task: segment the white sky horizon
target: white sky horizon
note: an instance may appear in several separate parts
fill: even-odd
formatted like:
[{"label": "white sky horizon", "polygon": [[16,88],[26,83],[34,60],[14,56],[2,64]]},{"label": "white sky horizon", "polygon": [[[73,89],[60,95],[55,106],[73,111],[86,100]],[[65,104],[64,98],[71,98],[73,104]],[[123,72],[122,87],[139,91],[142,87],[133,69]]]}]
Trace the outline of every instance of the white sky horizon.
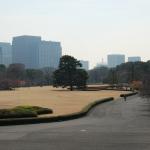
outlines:
[{"label": "white sky horizon", "polygon": [[28,35],[41,36],[43,40],[58,41],[62,43],[63,50],[63,54],[71,55],[75,57],[80,60],[90,60],[90,68],[94,67],[96,64],[101,62],[102,57],[106,63],[107,58],[107,54],[125,54],[126,58],[130,56],[141,56],[142,60],[146,61],[150,59],[150,41],[149,43],[150,35],[150,1],[148,0],[102,0],[25,0],[12,0],[14,1],[6,0],[0,0],[0,16],[1,20],[0,27],[0,42],[12,42],[12,37],[17,36],[24,35]]}]

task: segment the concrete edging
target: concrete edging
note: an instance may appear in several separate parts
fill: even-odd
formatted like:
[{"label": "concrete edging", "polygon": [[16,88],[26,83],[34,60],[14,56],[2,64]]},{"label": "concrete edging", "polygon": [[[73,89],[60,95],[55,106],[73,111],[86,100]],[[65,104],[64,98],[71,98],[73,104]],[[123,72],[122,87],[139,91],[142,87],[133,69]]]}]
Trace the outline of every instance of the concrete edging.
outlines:
[{"label": "concrete edging", "polygon": [[47,117],[39,118],[25,118],[9,119],[0,119],[0,126],[16,125],[33,124],[42,123],[59,122],[64,121],[71,120],[86,116],[91,109],[100,104],[114,100],[114,98],[112,97],[108,97],[110,98],[106,98],[99,100],[95,101],[89,104],[85,107],[79,112],[71,114],[58,116]]}]

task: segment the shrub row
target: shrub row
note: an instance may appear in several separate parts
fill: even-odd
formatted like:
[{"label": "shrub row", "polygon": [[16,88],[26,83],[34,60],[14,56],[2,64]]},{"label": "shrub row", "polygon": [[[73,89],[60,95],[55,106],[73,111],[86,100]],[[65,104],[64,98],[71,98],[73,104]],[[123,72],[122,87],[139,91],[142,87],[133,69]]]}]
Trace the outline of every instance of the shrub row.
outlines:
[{"label": "shrub row", "polygon": [[17,107],[10,109],[0,109],[0,119],[15,118],[22,118],[33,117],[37,117],[38,115],[45,114],[49,114],[53,112],[51,109],[39,107],[37,106],[17,106]]}]

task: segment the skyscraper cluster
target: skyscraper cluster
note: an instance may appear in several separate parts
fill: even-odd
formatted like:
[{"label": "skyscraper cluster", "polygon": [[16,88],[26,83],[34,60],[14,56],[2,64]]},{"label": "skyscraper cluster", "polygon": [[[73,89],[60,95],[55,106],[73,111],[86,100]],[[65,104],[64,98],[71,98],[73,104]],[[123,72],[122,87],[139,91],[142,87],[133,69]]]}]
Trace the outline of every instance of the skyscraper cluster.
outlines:
[{"label": "skyscraper cluster", "polygon": [[[112,68],[116,67],[116,66],[126,62],[126,59],[124,54],[111,54],[107,55],[107,63],[104,62],[102,58],[102,62],[101,63],[97,63],[96,67],[107,67]],[[139,56],[131,56],[133,57],[128,57],[127,62],[140,62],[141,61],[141,57]]]},{"label": "skyscraper cluster", "polygon": [[[60,59],[62,55],[62,51],[61,42],[47,41],[42,40],[40,36],[34,36],[24,35],[22,36],[13,37],[12,44],[8,43],[0,42],[0,64],[4,64],[5,66],[9,66],[9,64],[17,63],[24,64],[26,68],[35,69],[40,69],[46,67],[58,68]],[[97,64],[97,67],[104,66],[108,66],[109,68],[113,68],[120,64],[125,63],[125,55],[121,54],[110,54],[108,55],[107,56],[107,64],[102,61],[102,63]],[[81,60],[80,61],[81,65],[82,63],[82,68],[86,70],[89,70],[89,61]],[[137,56],[132,56],[134,57],[128,57],[128,62],[134,62],[141,61],[141,57]]]},{"label": "skyscraper cluster", "polygon": [[[47,41],[43,41],[40,36],[30,36],[24,35],[26,36],[18,36],[13,38],[12,45],[8,43],[4,43],[7,45],[7,48],[6,48],[0,44],[0,64],[3,64],[7,66],[12,63],[19,63],[24,64],[26,68],[38,69],[46,67],[50,67],[57,68],[59,64],[60,57],[62,56],[62,50],[61,43],[59,42]],[[4,61],[6,61],[5,57],[9,58],[7,59],[7,63]],[[4,50],[5,52],[7,54],[4,54]]]},{"label": "skyscraper cluster", "polygon": [[0,42],[0,64],[5,64],[7,66],[12,63],[12,47],[10,43],[8,43]]},{"label": "skyscraper cluster", "polygon": [[[119,54],[111,54],[107,56],[107,59],[108,67],[112,68],[117,66],[118,65],[123,64],[121,63],[125,63],[125,55]],[[141,61],[141,57],[137,56],[132,56],[134,57],[128,57],[128,62],[136,62]]]}]

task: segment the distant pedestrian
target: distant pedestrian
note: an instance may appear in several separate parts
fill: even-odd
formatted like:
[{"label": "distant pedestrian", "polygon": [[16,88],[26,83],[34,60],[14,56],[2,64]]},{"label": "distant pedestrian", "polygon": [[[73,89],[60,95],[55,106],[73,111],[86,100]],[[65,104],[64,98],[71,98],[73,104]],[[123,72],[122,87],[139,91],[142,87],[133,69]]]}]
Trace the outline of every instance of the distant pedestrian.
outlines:
[{"label": "distant pedestrian", "polygon": [[125,94],[124,96],[124,100],[125,102],[127,98]]}]

